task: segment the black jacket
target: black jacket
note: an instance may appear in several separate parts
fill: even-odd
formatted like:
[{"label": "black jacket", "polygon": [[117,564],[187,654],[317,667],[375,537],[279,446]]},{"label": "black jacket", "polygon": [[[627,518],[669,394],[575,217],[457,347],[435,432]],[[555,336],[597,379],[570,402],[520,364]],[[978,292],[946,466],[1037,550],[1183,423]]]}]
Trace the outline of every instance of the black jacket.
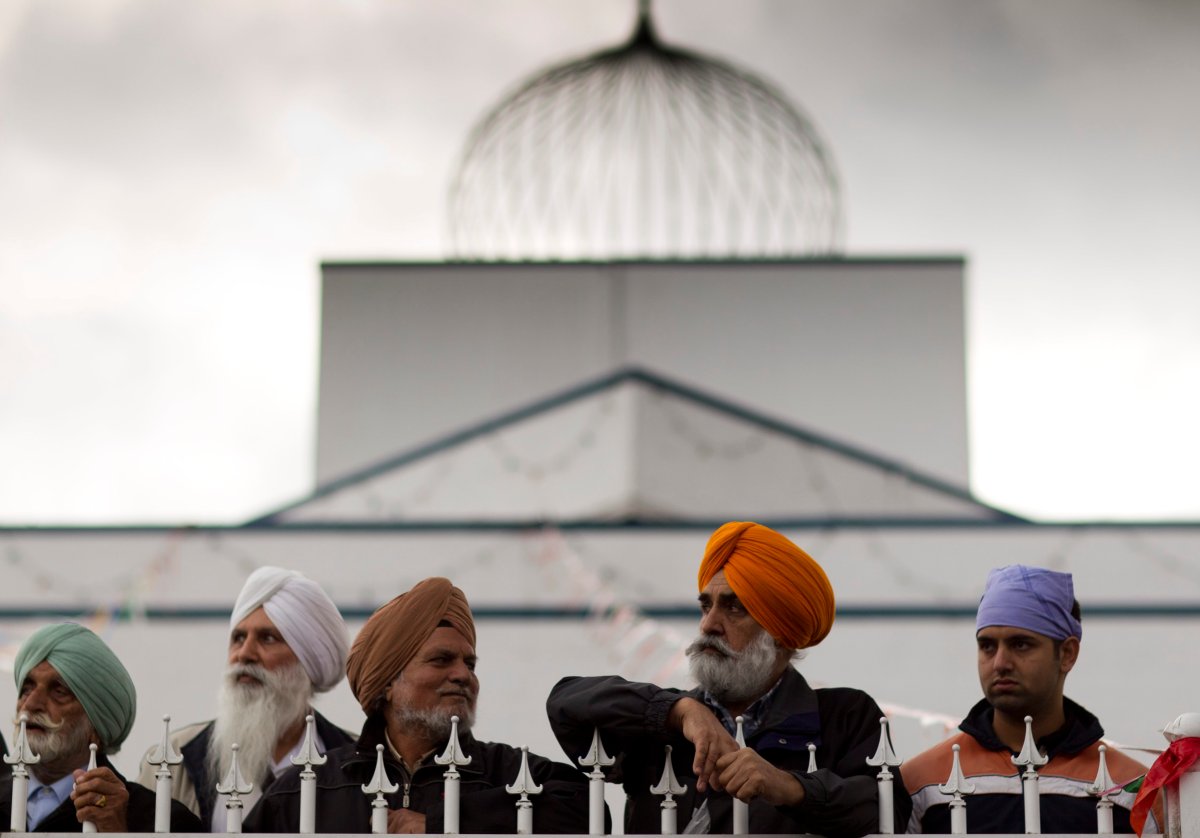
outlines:
[{"label": "black jacket", "polygon": [[[376,745],[385,743],[385,723],[378,713],[367,720],[357,744],[329,751],[326,764],[316,768],[316,832],[369,833],[373,797],[363,794],[362,787],[370,782],[376,766]],[[460,834],[516,833],[516,796],[506,793],[505,786],[514,782],[520,770],[521,751],[508,745],[478,741],[469,733],[459,734],[463,752],[472,759],[469,765],[460,767]],[[543,786],[543,793],[532,797],[535,833],[586,833],[588,828],[588,793],[586,778],[571,768],[530,753],[529,764],[534,781]],[[428,834],[443,833],[443,804],[444,768],[427,759],[410,777],[385,746],[384,759],[389,780],[401,786],[397,792],[387,797],[389,808],[400,809],[408,796],[407,808],[425,815]],[[300,779],[298,767],[277,778],[245,820],[244,832],[299,832]]]},{"label": "black jacket", "polygon": [[[875,753],[879,742],[881,709],[865,692],[846,688],[812,690],[798,671],[789,667],[776,691],[768,713],[747,743],[774,765],[793,773],[805,789],[805,799],[798,807],[776,807],[759,800],[750,802],[750,833],[813,833],[839,838],[850,838],[878,831],[877,770],[864,762]],[[605,749],[618,763],[605,772],[609,780],[622,783],[626,792],[625,827],[626,833],[660,833],[660,798],[648,791],[662,776],[665,744],[673,746],[672,761],[678,779],[689,789],[677,799],[679,828],[682,832],[698,802],[691,767],[695,750],[681,735],[666,728],[671,705],[684,696],[700,699],[700,691],[684,692],[612,677],[564,678],[553,689],[546,703],[550,724],[565,752],[573,758],[587,753],[595,727],[599,727]],[[732,798],[726,793],[707,794],[712,834],[732,832]],[[898,771],[894,771],[895,826],[900,829],[908,822],[910,806]],[[817,772],[807,773],[809,742],[816,744]]]},{"label": "black jacket", "polygon": [[[154,832],[156,795],[154,791],[127,780],[116,770],[104,755],[98,755],[98,767],[108,767],[125,784],[129,794],[127,813],[127,828],[129,832]],[[82,824],[76,817],[75,802],[68,797],[35,828],[36,832],[82,832]],[[171,817],[171,832],[201,832],[199,820],[179,802],[172,800]],[[9,770],[0,775],[0,830],[7,830],[11,820],[13,774]]]}]

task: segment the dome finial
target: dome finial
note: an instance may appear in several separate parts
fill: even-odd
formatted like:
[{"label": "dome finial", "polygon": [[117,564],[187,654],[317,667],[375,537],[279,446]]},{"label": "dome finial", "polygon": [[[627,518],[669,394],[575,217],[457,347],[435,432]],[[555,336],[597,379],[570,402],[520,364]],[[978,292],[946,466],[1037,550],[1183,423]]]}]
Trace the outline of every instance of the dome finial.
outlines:
[{"label": "dome finial", "polygon": [[651,0],[638,0],[638,17],[633,36],[631,40],[634,43],[657,44],[658,40],[651,17]]}]

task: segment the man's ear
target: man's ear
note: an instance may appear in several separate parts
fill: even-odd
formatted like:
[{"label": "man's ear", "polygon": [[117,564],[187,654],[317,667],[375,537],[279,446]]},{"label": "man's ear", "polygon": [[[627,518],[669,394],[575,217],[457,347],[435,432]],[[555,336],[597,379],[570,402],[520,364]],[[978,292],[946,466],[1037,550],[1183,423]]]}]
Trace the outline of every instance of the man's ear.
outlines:
[{"label": "man's ear", "polygon": [[1060,651],[1060,671],[1064,676],[1071,671],[1078,659],[1080,648],[1080,639],[1072,636],[1065,639],[1061,642]]}]

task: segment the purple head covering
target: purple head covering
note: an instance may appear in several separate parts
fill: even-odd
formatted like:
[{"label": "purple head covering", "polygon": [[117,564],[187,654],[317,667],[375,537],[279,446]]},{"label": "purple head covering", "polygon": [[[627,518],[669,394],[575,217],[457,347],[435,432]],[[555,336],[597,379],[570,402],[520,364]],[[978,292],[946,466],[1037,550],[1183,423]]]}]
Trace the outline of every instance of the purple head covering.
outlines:
[{"label": "purple head covering", "polygon": [[1009,626],[1023,628],[1055,640],[1062,640],[1072,636],[1082,639],[1081,623],[1070,614],[1074,598],[1072,574],[1021,565],[1011,565],[990,571],[978,609],[976,626],[977,631],[990,626]]}]

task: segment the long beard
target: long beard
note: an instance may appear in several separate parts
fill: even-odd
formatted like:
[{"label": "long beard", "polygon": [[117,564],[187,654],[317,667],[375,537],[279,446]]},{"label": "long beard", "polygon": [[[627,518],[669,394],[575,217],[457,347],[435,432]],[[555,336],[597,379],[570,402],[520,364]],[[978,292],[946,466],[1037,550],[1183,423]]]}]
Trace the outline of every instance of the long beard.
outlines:
[{"label": "long beard", "polygon": [[[740,652],[736,652],[722,639],[714,636],[700,635],[687,649],[690,672],[698,684],[722,704],[743,702],[762,694],[769,686],[782,652],[772,636],[764,630]],[[713,648],[720,654],[713,654],[703,650]]]},{"label": "long beard", "polygon": [[[238,766],[244,777],[259,786],[266,777],[280,736],[304,717],[312,696],[312,684],[301,665],[295,664],[271,671],[255,664],[234,664],[228,668],[218,694],[218,710],[208,750],[207,761],[211,778],[222,783],[232,763],[231,744],[238,744]],[[260,684],[245,684],[238,681],[240,675],[250,675],[260,680]]]},{"label": "long beard", "polygon": [[[55,766],[64,759],[76,759],[81,753],[86,755],[92,730],[90,722],[85,716],[81,716],[70,725],[66,721],[55,723],[47,715],[40,713],[29,714],[28,722],[42,727],[43,731],[27,731],[27,740],[32,751],[41,758],[41,766]],[[80,765],[68,768],[84,767]]]}]

